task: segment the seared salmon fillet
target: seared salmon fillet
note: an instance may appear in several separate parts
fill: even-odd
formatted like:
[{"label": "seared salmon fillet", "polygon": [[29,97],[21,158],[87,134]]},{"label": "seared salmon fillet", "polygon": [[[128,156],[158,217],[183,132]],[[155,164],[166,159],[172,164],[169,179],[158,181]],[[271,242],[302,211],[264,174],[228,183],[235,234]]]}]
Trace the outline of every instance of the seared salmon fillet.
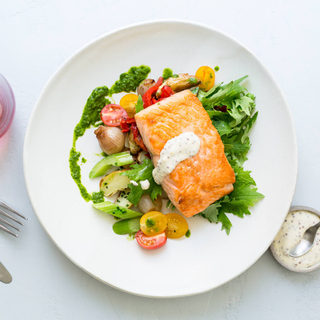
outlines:
[{"label": "seared salmon fillet", "polygon": [[160,157],[160,153],[167,141],[185,132],[192,132],[199,137],[201,142],[200,151],[194,156],[180,162],[170,174],[166,175],[161,184],[164,190],[175,207],[186,217],[190,217],[206,209],[209,205],[232,191],[235,180],[235,175],[224,153],[224,146],[217,131],[211,122],[209,116],[196,96],[192,94],[190,90],[184,90],[143,110],[134,116],[139,130],[142,136],[144,143],[152,156],[153,163],[155,168]]}]

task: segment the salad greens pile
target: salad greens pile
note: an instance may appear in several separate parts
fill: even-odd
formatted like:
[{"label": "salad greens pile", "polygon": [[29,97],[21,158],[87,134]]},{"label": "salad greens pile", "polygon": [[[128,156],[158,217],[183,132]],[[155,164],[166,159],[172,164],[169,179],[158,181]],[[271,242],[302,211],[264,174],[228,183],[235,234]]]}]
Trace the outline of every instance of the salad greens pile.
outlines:
[{"label": "salad greens pile", "polygon": [[247,93],[247,89],[239,84],[248,77],[246,76],[225,85],[219,84],[211,89],[207,92],[199,90],[198,97],[211,118],[213,124],[219,133],[225,148],[225,154],[236,175],[236,180],[233,191],[209,206],[209,207],[198,214],[212,222],[222,222],[222,230],[226,230],[229,235],[232,224],[225,213],[231,213],[242,218],[246,215],[250,215],[249,207],[264,197],[262,194],[257,192],[256,184],[250,174],[252,172],[243,170],[243,165],[247,158],[247,154],[251,146],[248,134],[258,116],[258,112],[255,112],[255,97],[252,93]]}]

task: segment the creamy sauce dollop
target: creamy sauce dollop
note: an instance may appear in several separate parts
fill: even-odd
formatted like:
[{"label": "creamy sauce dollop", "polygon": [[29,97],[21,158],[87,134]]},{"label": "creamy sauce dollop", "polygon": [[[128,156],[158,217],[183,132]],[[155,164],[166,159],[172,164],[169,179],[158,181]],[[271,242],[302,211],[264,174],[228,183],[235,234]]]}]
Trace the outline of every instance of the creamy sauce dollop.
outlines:
[{"label": "creamy sauce dollop", "polygon": [[273,246],[274,250],[277,255],[284,263],[293,268],[299,269],[303,269],[311,267],[320,262],[320,227],[317,231],[314,245],[311,250],[304,255],[300,257],[294,258],[289,255],[290,250],[300,242],[306,230],[310,227],[318,223],[320,219],[317,215],[307,211],[299,210],[288,214],[284,223],[281,228],[281,229],[273,242]]},{"label": "creamy sauce dollop", "polygon": [[154,179],[157,184],[161,184],[162,181],[166,175],[171,173],[178,164],[182,161],[192,157],[198,153],[200,149],[201,142],[198,136],[191,132],[187,132],[181,134],[178,136],[167,141],[165,145],[160,154],[160,158],[157,164],[157,166],[152,172]]},{"label": "creamy sauce dollop", "polygon": [[148,179],[145,180],[141,181],[140,182],[141,187],[144,191],[145,190],[149,189],[150,185],[150,183]]},{"label": "creamy sauce dollop", "polygon": [[138,182],[134,181],[135,180],[130,180],[130,184],[131,182],[134,186],[138,186]]}]

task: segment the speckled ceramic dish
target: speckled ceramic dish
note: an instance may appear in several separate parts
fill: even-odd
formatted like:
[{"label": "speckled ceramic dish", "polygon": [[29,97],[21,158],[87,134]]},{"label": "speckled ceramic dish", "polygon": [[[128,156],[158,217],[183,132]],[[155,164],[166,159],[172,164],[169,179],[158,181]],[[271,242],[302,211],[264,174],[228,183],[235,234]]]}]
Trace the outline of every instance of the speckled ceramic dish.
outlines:
[{"label": "speckled ceramic dish", "polygon": [[[301,269],[297,269],[290,266],[280,259],[276,252],[275,251],[273,242],[271,246],[270,245],[270,250],[272,253],[276,261],[284,267],[291,271],[297,272],[300,273],[306,273],[311,272],[319,268],[320,268],[320,262],[311,267]],[[288,214],[293,212],[300,211],[307,211],[314,214],[318,215],[320,218],[320,212],[310,207],[304,206],[292,206],[289,211]]]},{"label": "speckled ceramic dish", "polygon": [[[149,297],[177,297],[202,293],[217,287],[231,280],[245,271],[267,250],[279,230],[290,207],[295,188],[297,173],[297,144],[291,112],[283,94],[273,77],[260,61],[251,52],[238,42],[220,31],[203,25],[182,21],[153,21],[121,29],[102,36],[84,47],[63,64],[46,85],[33,111],[26,134],[24,149],[24,168],[26,185],[32,206],[41,224],[58,248],[78,266],[101,281],[126,292]],[[257,97],[256,102],[259,116],[250,134],[251,148],[244,168],[252,171],[252,175],[265,198],[252,208],[252,215],[242,219],[229,214],[233,227],[228,237],[219,224],[211,224],[200,216],[187,219],[192,237],[174,241],[158,250],[142,250],[135,241],[128,241],[126,237],[117,235],[112,231],[113,217],[99,213],[83,200],[76,185],[71,177],[68,160],[72,143],[74,127],[79,121],[85,104],[93,89],[99,86],[111,86],[121,73],[141,64],[151,66],[150,78],[158,78],[164,68],[171,68],[174,73],[195,73],[200,66],[219,66],[220,70],[216,74],[216,83],[226,83],[246,75],[250,77],[242,84]],[[92,130],[87,130],[86,134],[77,141],[77,147],[88,161],[82,165],[82,181],[90,193],[97,190],[98,181],[90,181],[88,174],[99,158],[92,154],[101,152]]]}]

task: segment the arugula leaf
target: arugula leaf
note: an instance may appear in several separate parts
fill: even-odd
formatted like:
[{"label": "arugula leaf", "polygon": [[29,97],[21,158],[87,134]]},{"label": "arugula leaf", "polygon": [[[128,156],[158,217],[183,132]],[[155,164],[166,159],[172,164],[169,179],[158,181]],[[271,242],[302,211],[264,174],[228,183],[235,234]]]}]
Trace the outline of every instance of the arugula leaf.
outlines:
[{"label": "arugula leaf", "polygon": [[136,206],[140,202],[141,196],[145,194],[149,194],[153,202],[156,199],[158,195],[161,195],[161,186],[155,183],[152,174],[154,167],[150,159],[146,159],[140,164],[134,164],[129,167],[133,168],[120,174],[122,175],[126,175],[132,180],[138,182],[144,180],[148,180],[151,186],[147,190],[143,190],[140,184],[137,186],[135,186],[131,183],[127,186],[131,189],[127,199]]},{"label": "arugula leaf", "polygon": [[227,122],[219,119],[220,120],[212,120],[212,123],[217,130],[220,136],[227,135],[232,131],[231,127],[229,126]]},{"label": "arugula leaf", "polygon": [[219,202],[216,202],[210,205],[210,206],[200,213],[201,216],[209,220],[209,222],[214,223],[212,222],[218,223],[219,207],[220,209],[221,205]]},{"label": "arugula leaf", "polygon": [[220,222],[222,223],[222,227],[221,230],[226,230],[227,235],[231,234],[230,233],[230,230],[232,226],[232,224],[226,215],[226,214],[221,212],[218,217],[219,221]]},{"label": "arugula leaf", "polygon": [[[226,156],[235,173],[236,181],[234,184],[234,189],[229,195],[225,196],[212,204],[198,215],[208,219],[211,222],[222,222],[222,230],[225,230],[228,235],[232,225],[226,214],[227,212],[242,218],[246,215],[251,215],[249,208],[264,197],[257,189],[255,181],[251,176],[251,172],[243,169],[243,164],[247,159],[247,154],[251,146],[250,140],[248,135],[254,124],[257,119],[258,112],[254,113],[255,107],[255,96],[248,92],[240,83],[248,77],[246,76],[225,85],[219,84],[207,92],[199,90],[198,97],[218,132],[224,145]],[[223,105],[226,112],[219,111]]]},{"label": "arugula leaf", "polygon": [[137,113],[143,110],[144,109],[143,107],[143,103],[141,95],[139,95],[137,102],[135,106],[136,110],[136,114]]},{"label": "arugula leaf", "polygon": [[166,208],[168,208],[173,211],[173,210],[177,209],[176,208],[171,201],[172,200],[168,200],[166,206]]}]

